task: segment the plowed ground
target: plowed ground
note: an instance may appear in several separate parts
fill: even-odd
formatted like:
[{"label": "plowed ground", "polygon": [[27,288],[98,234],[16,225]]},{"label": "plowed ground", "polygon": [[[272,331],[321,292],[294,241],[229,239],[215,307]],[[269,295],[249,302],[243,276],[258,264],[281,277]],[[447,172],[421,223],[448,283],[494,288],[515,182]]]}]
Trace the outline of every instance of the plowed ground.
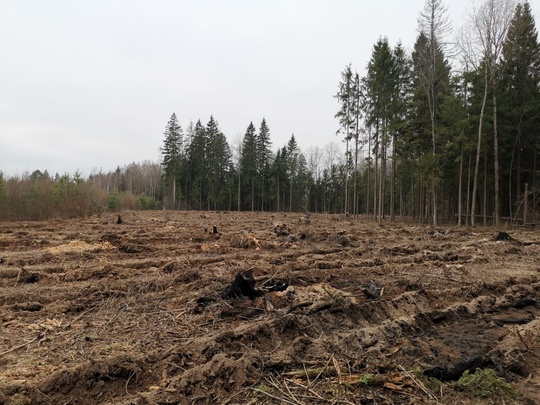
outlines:
[{"label": "plowed ground", "polygon": [[[366,219],[351,220],[339,216],[255,213],[177,212],[122,212],[122,224],[111,214],[76,220],[0,224],[0,404],[299,404],[540,403],[540,232],[516,229],[422,227],[411,223],[377,224]],[[228,288],[239,273],[248,283],[250,271],[254,280],[253,300]],[[473,374],[477,368],[496,372],[490,379],[457,382],[466,368]],[[498,231],[507,231],[514,239],[496,241]],[[218,234],[210,234],[215,224]]]}]

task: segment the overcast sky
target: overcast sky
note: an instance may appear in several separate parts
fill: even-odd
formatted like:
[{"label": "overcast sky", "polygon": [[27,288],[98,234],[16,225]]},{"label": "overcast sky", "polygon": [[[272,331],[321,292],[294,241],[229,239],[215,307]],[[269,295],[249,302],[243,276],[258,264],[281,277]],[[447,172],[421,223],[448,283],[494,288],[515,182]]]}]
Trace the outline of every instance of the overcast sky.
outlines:
[{"label": "overcast sky", "polygon": [[[81,171],[85,177],[95,170],[109,171],[132,162],[157,161],[166,123],[174,111],[183,128],[200,118],[205,125],[212,114],[232,146],[243,135],[251,120],[258,129],[263,116],[267,119],[274,150],[284,145],[294,132],[301,150],[340,141],[335,134],[338,125],[334,115],[338,107],[334,98],[342,70],[349,62],[362,76],[378,37],[386,36],[393,47],[400,40],[409,51],[415,42],[418,16],[425,4],[425,0],[157,0],[153,1],[131,0],[0,0],[0,170],[9,176],[47,169],[51,175]],[[454,27],[461,28],[470,0],[447,0],[448,13]],[[531,0],[530,4],[536,17],[540,7],[540,0]]]}]

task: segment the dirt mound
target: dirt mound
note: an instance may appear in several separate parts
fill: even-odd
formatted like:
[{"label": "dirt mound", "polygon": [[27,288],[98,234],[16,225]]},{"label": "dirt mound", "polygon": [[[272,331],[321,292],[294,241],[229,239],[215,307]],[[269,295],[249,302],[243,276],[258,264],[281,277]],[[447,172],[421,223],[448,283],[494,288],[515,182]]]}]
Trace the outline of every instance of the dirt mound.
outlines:
[{"label": "dirt mound", "polygon": [[283,223],[278,214],[242,213],[151,212],[133,214],[120,225],[95,217],[84,222],[24,223],[24,235],[20,234],[20,224],[5,224],[0,262],[0,404],[122,404],[265,403],[312,404],[333,402],[393,404],[440,403],[538,403],[540,358],[540,240],[535,232],[506,230],[510,237],[502,239],[492,230],[446,228],[441,230],[401,224],[375,225],[365,220],[351,221],[325,215],[310,215],[309,220],[289,213]]},{"label": "dirt mound", "polygon": [[66,244],[61,245],[47,248],[45,250],[53,255],[69,253],[96,252],[103,250],[107,250],[114,249],[114,246],[109,242],[99,243],[95,243],[91,244],[86,242],[77,240],[73,240]]}]

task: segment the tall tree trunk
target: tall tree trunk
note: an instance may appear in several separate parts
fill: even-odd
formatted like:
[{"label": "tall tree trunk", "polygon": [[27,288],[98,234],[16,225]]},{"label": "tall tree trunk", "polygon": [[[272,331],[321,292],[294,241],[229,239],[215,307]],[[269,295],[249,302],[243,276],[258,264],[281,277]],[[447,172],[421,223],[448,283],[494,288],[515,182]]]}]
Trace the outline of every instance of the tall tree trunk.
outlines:
[{"label": "tall tree trunk", "polygon": [[280,210],[280,188],[279,173],[277,173],[276,176],[276,211],[279,212]]},{"label": "tall tree trunk", "polygon": [[479,120],[478,135],[476,157],[474,174],[473,181],[473,186],[471,208],[471,226],[475,227],[476,200],[478,181],[480,158],[482,138],[482,133],[484,117],[485,109],[488,93],[488,68],[486,63],[484,75],[484,83],[485,87]]},{"label": "tall tree trunk", "polygon": [[535,144],[534,150],[533,165],[533,190],[537,190],[536,185],[537,187],[537,180],[536,176],[537,172],[537,162],[538,152],[538,148]]},{"label": "tall tree trunk", "polygon": [[459,171],[458,190],[458,221],[457,225],[461,227],[462,217],[461,219],[462,213],[462,187],[463,167],[464,147],[462,142],[461,148],[460,159]]},{"label": "tall tree trunk", "polygon": [[228,188],[229,194],[228,202],[228,206],[227,211],[232,211],[233,204],[234,188],[233,184],[232,179],[230,179],[231,181]]},{"label": "tall tree trunk", "polygon": [[379,191],[378,193],[379,171],[379,156],[380,152],[379,131],[379,126],[377,120],[376,131],[376,143],[374,153],[374,160],[375,164],[374,169],[374,177],[373,200],[373,215],[375,220],[377,220],[378,200]]},{"label": "tall tree trunk", "polygon": [[470,152],[469,151],[468,168],[467,187],[466,208],[467,212],[466,213],[465,221],[465,225],[469,225],[470,215],[470,211],[471,205],[470,207],[471,193],[470,187],[471,185],[471,164],[472,156]]},{"label": "tall tree trunk", "polygon": [[287,183],[283,184],[284,188],[282,191],[282,201],[281,206],[282,204],[282,209],[285,213],[286,207],[286,188],[286,184]]},{"label": "tall tree trunk", "polygon": [[370,213],[369,209],[370,207],[370,193],[371,171],[371,127],[369,127],[368,134],[368,154],[367,167],[366,194],[366,214],[369,219]]},{"label": "tall tree trunk", "polygon": [[499,197],[500,193],[499,174],[499,147],[497,123],[497,107],[496,86],[495,75],[493,72],[492,76],[493,106],[493,124],[494,156],[494,225],[498,226],[500,222],[500,206]]},{"label": "tall tree trunk", "polygon": [[173,197],[173,210],[177,209],[176,208],[176,176],[173,176],[173,193],[172,191]]},{"label": "tall tree trunk", "polygon": [[394,223],[395,217],[394,207],[395,203],[395,184],[396,176],[395,178],[396,164],[396,157],[395,142],[396,138],[394,134],[393,136],[392,143],[392,168],[391,179],[390,202],[390,221]]},{"label": "tall tree trunk", "polygon": [[[508,184],[509,190],[508,194],[509,214],[510,218],[513,218],[513,208],[514,204],[513,197],[513,179],[512,179],[514,160],[516,156],[520,157],[520,152],[516,153],[520,142],[521,132],[521,127],[522,126],[518,125],[518,133],[514,143],[514,146],[512,152],[510,161],[509,176]],[[517,173],[516,185],[517,195],[519,195],[519,169]]]},{"label": "tall tree trunk", "polygon": [[237,210],[240,211],[241,209],[241,172],[239,167],[238,174],[238,182],[237,199],[238,205]]},{"label": "tall tree trunk", "polygon": [[484,174],[483,195],[483,207],[482,211],[483,219],[483,225],[486,226],[487,224],[487,182],[488,184],[487,177],[488,173],[487,172],[487,166],[488,168],[487,159],[487,147],[484,154]]},{"label": "tall tree trunk", "polygon": [[354,175],[353,182],[354,180],[353,191],[353,202],[354,208],[353,206],[354,217],[357,218],[358,214],[358,210],[357,203],[358,205],[357,190],[357,184],[358,162],[358,130],[355,139],[355,158],[354,171]]},{"label": "tall tree trunk", "polygon": [[293,181],[292,176],[290,180],[289,193],[289,212],[292,212],[292,208],[293,190]]},{"label": "tall tree trunk", "polygon": [[254,185],[255,181],[254,177],[252,174],[251,181],[251,211],[254,212],[254,211],[255,205],[254,207],[255,201],[255,189]]},{"label": "tall tree trunk", "polygon": [[191,190],[191,173],[189,173],[186,177],[186,185],[185,183],[186,191],[186,201],[188,205],[188,208],[192,208],[191,193],[190,191],[188,194],[188,190],[192,191]]},{"label": "tall tree trunk", "polygon": [[436,68],[437,64],[436,59],[437,40],[436,42],[437,28],[436,18],[437,8],[434,3],[431,3],[432,6],[430,11],[429,26],[430,30],[429,34],[430,46],[430,54],[429,81],[427,92],[428,94],[428,101],[430,113],[432,145],[432,152],[436,166],[434,171],[431,175],[430,187],[432,203],[432,217],[433,225],[436,226],[438,221],[437,214],[437,195],[436,178],[438,175],[438,163],[436,159],[436,116],[437,104],[435,88],[436,80]]},{"label": "tall tree trunk", "polygon": [[426,199],[425,194],[425,184],[424,177],[422,174],[419,183],[419,192],[418,190],[419,196],[419,221],[421,225],[424,225],[425,217],[424,218],[425,212],[425,203]]},{"label": "tall tree trunk", "polygon": [[264,178],[265,174],[264,167],[263,170],[261,182],[261,211],[264,212],[265,210],[265,204],[264,197],[265,199],[264,192],[264,187],[265,183]]},{"label": "tall tree trunk", "polygon": [[348,178],[349,148],[349,131],[347,127],[346,143],[345,164],[345,189],[344,210],[344,214],[347,215],[349,211],[348,202]]},{"label": "tall tree trunk", "polygon": [[423,175],[423,173],[420,178],[419,189],[419,209],[420,207],[419,216],[419,220],[421,225],[424,225],[425,217],[425,211],[426,209],[425,204],[426,200],[425,191],[425,183]]},{"label": "tall tree trunk", "polygon": [[379,222],[382,222],[384,215],[385,188],[386,168],[386,149],[387,125],[385,117],[382,124],[382,130],[380,148],[380,160],[381,158],[380,167],[379,194]]},{"label": "tall tree trunk", "polygon": [[400,181],[399,183],[399,216],[403,218],[405,214],[403,204],[403,183],[402,185]]},{"label": "tall tree trunk", "polygon": [[432,217],[433,225],[437,227],[438,221],[438,216],[437,218],[438,213],[437,190],[437,184],[436,184],[438,173],[438,163],[436,158],[435,139],[435,126],[434,115],[432,118],[432,126],[433,148],[433,155],[435,163],[435,171],[432,175],[431,183],[432,205]]},{"label": "tall tree trunk", "polygon": [[[382,222],[383,217],[384,203],[384,188],[385,166],[385,159],[384,154],[385,148],[383,142],[381,142],[380,158],[379,179],[379,186],[378,209],[378,222]],[[384,136],[381,138],[384,139]],[[384,134],[384,128],[383,131]]]},{"label": "tall tree trunk", "polygon": [[521,186],[522,182],[521,169],[521,153],[519,150],[517,159],[516,178],[516,195],[518,203],[519,205],[519,200],[521,197]]},{"label": "tall tree trunk", "polygon": [[411,189],[410,193],[411,197],[411,201],[408,205],[408,209],[409,215],[413,217],[414,218],[416,218],[416,208],[417,206],[416,201],[415,186],[414,177],[412,177],[411,184]]},{"label": "tall tree trunk", "polygon": [[[538,190],[537,185],[537,179],[536,175],[537,165],[538,147],[534,147],[533,168],[533,190]],[[532,206],[534,208],[538,207],[536,202],[538,197],[538,193],[535,192],[533,195]]]}]

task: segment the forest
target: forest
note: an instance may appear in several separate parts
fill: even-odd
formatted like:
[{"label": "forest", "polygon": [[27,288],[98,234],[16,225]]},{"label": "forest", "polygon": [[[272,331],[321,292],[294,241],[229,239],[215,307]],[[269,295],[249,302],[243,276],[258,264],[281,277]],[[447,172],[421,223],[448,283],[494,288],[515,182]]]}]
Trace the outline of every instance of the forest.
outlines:
[{"label": "forest", "polygon": [[293,133],[285,145],[272,145],[270,125],[264,118],[254,123],[248,119],[242,141],[231,144],[212,115],[206,123],[199,119],[182,127],[174,112],[165,125],[160,161],[136,162],[109,172],[95,171],[85,178],[80,173],[55,175],[39,170],[19,176],[7,176],[0,171],[0,220],[43,220],[51,218],[87,216],[97,212],[142,209],[311,212],[341,213],[353,216],[364,215],[378,221],[409,217],[423,224],[454,223],[458,225],[498,225],[502,223],[533,223],[540,214],[540,183],[538,161],[540,142],[540,48],[533,12],[528,2],[517,3],[506,0],[486,0],[480,3],[455,40],[448,40],[450,26],[442,0],[428,0],[419,18],[418,34],[411,53],[400,43],[392,44],[382,35],[374,45],[362,77],[352,65],[346,65],[337,81],[335,98],[336,138],[325,147],[298,145]]}]

